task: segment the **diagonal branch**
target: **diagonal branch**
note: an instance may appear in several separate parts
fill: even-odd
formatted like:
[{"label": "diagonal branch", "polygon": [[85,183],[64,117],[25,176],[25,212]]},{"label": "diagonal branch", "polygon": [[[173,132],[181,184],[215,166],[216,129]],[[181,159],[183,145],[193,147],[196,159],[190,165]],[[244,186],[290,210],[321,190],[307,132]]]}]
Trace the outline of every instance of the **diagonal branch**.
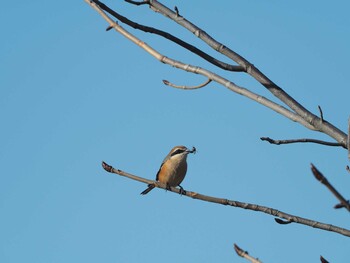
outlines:
[{"label": "diagonal branch", "polygon": [[350,237],[350,230],[331,225],[300,217],[293,215],[268,207],[248,203],[210,196],[205,195],[190,191],[185,191],[185,193],[178,188],[174,187],[168,187],[164,184],[157,181],[150,180],[140,177],[134,175],[123,171],[119,169],[116,169],[104,162],[102,162],[103,168],[108,172],[116,174],[144,183],[148,184],[152,184],[156,187],[171,191],[172,192],[184,195],[185,196],[204,201],[223,205],[237,207],[254,211],[265,213],[272,216],[285,219],[290,222],[301,224],[322,230],[329,231],[341,234]]},{"label": "diagonal branch", "polygon": [[312,130],[316,130],[325,133],[346,147],[346,134],[333,125],[326,121],[322,121],[319,117],[309,111],[300,104],[281,88],[266,76],[257,68],[251,63],[240,55],[227,47],[213,38],[203,30],[181,16],[182,17],[177,16],[175,12],[162,4],[158,1],[153,0],[149,0],[149,4],[151,9],[171,19],[191,32],[215,50],[221,53],[234,61],[238,64],[244,67],[246,72],[254,78],[260,83],[276,97],[288,106],[293,111],[299,115],[311,126],[313,126]]},{"label": "diagonal branch", "polygon": [[316,179],[326,186],[340,202],[340,204],[338,204],[333,208],[340,208],[345,207],[350,213],[350,206],[349,201],[348,201],[334,188],[323,174],[312,164],[311,165],[311,169]]},{"label": "diagonal branch", "polygon": [[298,139],[280,140],[275,140],[268,137],[261,137],[260,139],[263,141],[267,141],[272,144],[280,145],[282,144],[301,143],[313,143],[325,145],[330,146],[338,146],[345,148],[343,144],[338,143],[334,142],[328,142],[320,140],[314,139],[304,138]]},{"label": "diagonal branch", "polygon": [[234,244],[234,249],[239,256],[244,258],[248,260],[253,263],[261,263],[261,261],[256,258],[253,257],[249,255],[249,253],[240,248],[237,244]]},{"label": "diagonal branch", "polygon": [[309,129],[314,129],[314,127],[307,122],[299,115],[272,101],[262,96],[252,92],[249,90],[239,86],[232,82],[210,71],[197,66],[189,65],[173,59],[167,57],[163,55],[150,46],[145,43],[116,23],[92,0],[83,0],[87,3],[94,9],[109,23],[110,27],[112,27],[119,33],[134,43],[142,48],[154,57],[161,62],[183,70],[189,72],[202,75],[218,83],[234,92],[244,96],[257,102],[269,108],[293,121],[298,122],[303,125]]},{"label": "diagonal branch", "polygon": [[198,48],[176,37],[169,33],[152,27],[146,26],[136,23],[121,15],[115,11],[111,9],[103,3],[97,0],[93,0],[100,8],[116,18],[122,22],[134,28],[148,33],[152,33],[163,37],[179,45],[197,55],[201,57],[210,63],[222,69],[230,71],[239,72],[245,71],[242,66],[234,65],[229,64],[216,59]]}]

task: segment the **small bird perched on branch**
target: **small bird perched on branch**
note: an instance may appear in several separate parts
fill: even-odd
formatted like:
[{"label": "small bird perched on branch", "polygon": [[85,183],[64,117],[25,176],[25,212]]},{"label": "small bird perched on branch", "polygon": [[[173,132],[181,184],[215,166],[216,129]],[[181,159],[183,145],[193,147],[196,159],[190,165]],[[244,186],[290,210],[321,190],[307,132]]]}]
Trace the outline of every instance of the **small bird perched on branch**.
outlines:
[{"label": "small bird perched on branch", "polygon": [[[191,151],[186,146],[174,146],[169,153],[165,158],[162,163],[156,176],[156,180],[167,185],[167,188],[179,186],[181,190],[180,193],[184,192],[183,188],[180,185],[184,179],[187,171],[187,155],[190,153],[195,153],[197,148],[193,147]],[[151,191],[156,186],[153,184],[149,184],[147,189],[140,193],[144,195]]]}]

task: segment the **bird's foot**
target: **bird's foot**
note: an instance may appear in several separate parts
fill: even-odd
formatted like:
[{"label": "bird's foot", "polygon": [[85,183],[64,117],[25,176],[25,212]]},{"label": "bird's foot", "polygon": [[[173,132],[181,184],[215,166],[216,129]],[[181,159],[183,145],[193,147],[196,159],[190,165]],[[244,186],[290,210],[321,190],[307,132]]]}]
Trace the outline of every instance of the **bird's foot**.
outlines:
[{"label": "bird's foot", "polygon": [[179,189],[179,194],[182,195],[186,195],[186,192],[181,185],[179,185],[180,191]]}]

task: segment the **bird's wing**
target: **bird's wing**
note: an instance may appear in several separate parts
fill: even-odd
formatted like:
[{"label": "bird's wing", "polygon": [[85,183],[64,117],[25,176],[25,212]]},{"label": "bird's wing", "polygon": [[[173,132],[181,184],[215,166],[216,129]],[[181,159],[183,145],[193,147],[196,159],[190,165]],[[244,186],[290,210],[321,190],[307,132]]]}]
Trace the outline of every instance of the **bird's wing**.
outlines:
[{"label": "bird's wing", "polygon": [[159,174],[162,168],[162,167],[164,164],[169,158],[169,153],[164,159],[156,175],[156,181],[160,180],[159,179]]}]

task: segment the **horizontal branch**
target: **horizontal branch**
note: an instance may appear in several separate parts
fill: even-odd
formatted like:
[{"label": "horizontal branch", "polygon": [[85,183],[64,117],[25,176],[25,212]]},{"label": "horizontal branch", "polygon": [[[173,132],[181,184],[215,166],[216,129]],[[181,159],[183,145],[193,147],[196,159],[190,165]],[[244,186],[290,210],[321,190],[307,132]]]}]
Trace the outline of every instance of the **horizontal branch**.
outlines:
[{"label": "horizontal branch", "polygon": [[350,237],[350,230],[331,225],[300,217],[293,215],[271,208],[254,204],[246,203],[227,199],[214,197],[205,195],[190,191],[185,191],[184,193],[181,189],[174,187],[170,187],[170,188],[166,185],[157,181],[150,180],[140,177],[134,175],[123,171],[119,169],[116,169],[104,162],[102,162],[102,167],[108,172],[120,175],[140,182],[148,184],[152,184],[156,187],[160,188],[189,197],[195,199],[218,204],[241,208],[264,213],[271,215],[275,217],[282,218],[292,223],[297,223],[327,231],[331,231],[337,233]]},{"label": "horizontal branch", "polygon": [[305,138],[297,139],[279,140],[275,140],[268,137],[261,137],[260,139],[263,141],[268,141],[269,143],[279,145],[283,144],[300,143],[313,143],[325,145],[329,146],[333,146],[344,147],[344,145],[340,143],[332,142],[328,142],[320,140],[314,139]]}]

